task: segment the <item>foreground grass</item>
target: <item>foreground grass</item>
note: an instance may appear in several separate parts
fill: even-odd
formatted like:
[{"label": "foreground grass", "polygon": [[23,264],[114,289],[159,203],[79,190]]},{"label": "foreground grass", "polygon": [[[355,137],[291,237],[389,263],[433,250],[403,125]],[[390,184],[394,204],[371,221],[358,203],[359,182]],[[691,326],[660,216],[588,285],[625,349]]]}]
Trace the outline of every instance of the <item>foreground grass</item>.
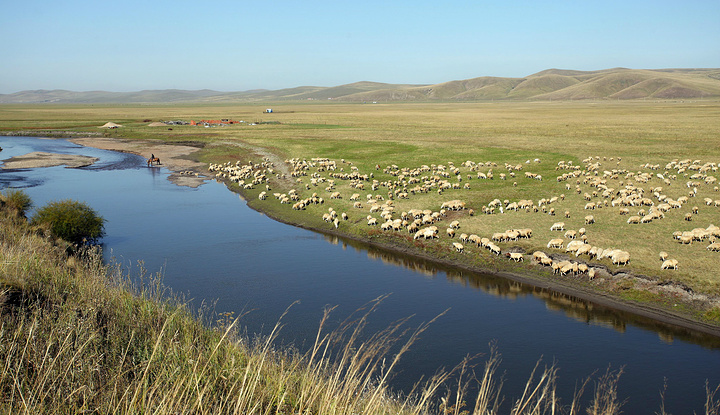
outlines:
[{"label": "foreground grass", "polygon": [[[193,316],[184,304],[164,291],[159,283],[151,279],[142,287],[134,286],[118,269],[104,265],[98,252],[91,248],[69,257],[66,244],[46,237],[47,229],[31,228],[23,217],[8,209],[0,209],[0,413],[25,414],[61,413],[252,414],[422,414],[426,413],[521,414],[567,413],[619,414],[623,403],[618,400],[617,383],[621,370],[584,380],[571,402],[561,402],[556,393],[557,367],[536,365],[521,396],[506,400],[501,396],[502,378],[497,372],[501,356],[492,348],[486,362],[478,367],[469,358],[449,372],[440,372],[407,395],[394,394],[388,385],[395,364],[428,325],[409,330],[403,320],[374,335],[363,334],[366,321],[382,299],[370,303],[331,332],[324,327],[331,309],[319,324],[313,348],[303,355],[293,350],[277,350],[273,342],[281,324],[268,336],[251,338],[239,335],[238,320],[222,315],[211,328],[201,323],[203,316]],[[705,414],[720,414],[717,391],[709,388]]]}]

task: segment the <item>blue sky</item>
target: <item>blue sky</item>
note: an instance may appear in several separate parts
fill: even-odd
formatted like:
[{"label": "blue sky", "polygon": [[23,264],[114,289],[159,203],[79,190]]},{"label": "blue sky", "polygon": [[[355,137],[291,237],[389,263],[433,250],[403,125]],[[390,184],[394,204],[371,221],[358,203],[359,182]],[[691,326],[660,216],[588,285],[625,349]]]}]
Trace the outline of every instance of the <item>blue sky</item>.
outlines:
[{"label": "blue sky", "polygon": [[451,1],[251,1],[114,1],[0,0],[0,94],[33,89],[132,91],[147,89],[213,89],[223,91],[240,91],[259,88],[276,89],[306,85],[333,86],[360,81],[427,84],[485,76],[521,77],[550,68],[593,70],[621,67],[642,69],[720,67],[720,1]]}]

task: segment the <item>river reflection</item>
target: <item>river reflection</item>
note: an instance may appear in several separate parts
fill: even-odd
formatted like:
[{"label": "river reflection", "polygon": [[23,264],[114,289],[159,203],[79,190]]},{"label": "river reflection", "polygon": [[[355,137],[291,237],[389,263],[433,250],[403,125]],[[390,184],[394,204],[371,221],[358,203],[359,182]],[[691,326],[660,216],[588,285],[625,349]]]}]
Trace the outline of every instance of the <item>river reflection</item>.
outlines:
[{"label": "river reflection", "polygon": [[586,324],[612,329],[620,333],[626,333],[628,323],[657,333],[659,339],[670,345],[677,339],[698,344],[704,347],[715,349],[720,348],[720,338],[641,316],[628,312],[600,305],[578,297],[526,284],[492,274],[480,273],[465,270],[461,271],[438,263],[369,245],[355,240],[347,239],[331,234],[323,234],[324,240],[333,245],[342,245],[343,251],[350,246],[354,249],[366,252],[368,259],[375,261],[381,261],[383,264],[402,267],[423,276],[433,278],[444,275],[447,281],[480,291],[493,296],[508,300],[515,300],[528,296],[532,296],[543,301],[547,309],[554,312],[561,312],[567,317]]},{"label": "river reflection", "polygon": [[168,172],[161,168],[147,168],[142,157],[81,147],[63,140],[0,137],[1,159],[36,151],[55,151],[99,157],[100,161],[90,168],[68,169],[61,167],[0,172],[0,187],[22,187],[39,207],[51,200],[70,198],[85,201],[106,218],[105,254],[129,270],[141,259],[150,272],[162,271],[165,285],[193,300],[192,304],[213,303],[219,312],[249,313],[240,321],[249,333],[267,333],[289,306],[299,301],[283,319],[284,326],[279,340],[302,349],[313,339],[325,306],[336,306],[335,319],[340,321],[369,301],[390,293],[367,327],[368,334],[384,329],[391,323],[412,315],[415,326],[448,311],[422,335],[398,366],[392,387],[408,391],[419,378],[431,376],[440,367],[454,367],[466,356],[488,352],[488,343],[495,342],[503,357],[501,371],[505,373],[504,394],[508,397],[519,396],[536,361],[544,356],[547,361],[555,359],[562,371],[557,390],[569,402],[576,382],[600,369],[626,367],[619,386],[620,399],[628,398],[624,413],[655,413],[659,408],[659,393],[667,378],[666,411],[677,414],[699,412],[705,401],[705,381],[712,385],[720,384],[720,350],[717,339],[702,334],[671,327],[624,312],[495,276],[454,270],[447,267],[332,236],[324,235],[276,222],[248,208],[247,204],[220,184],[211,181],[197,189],[178,187],[167,181]]}]

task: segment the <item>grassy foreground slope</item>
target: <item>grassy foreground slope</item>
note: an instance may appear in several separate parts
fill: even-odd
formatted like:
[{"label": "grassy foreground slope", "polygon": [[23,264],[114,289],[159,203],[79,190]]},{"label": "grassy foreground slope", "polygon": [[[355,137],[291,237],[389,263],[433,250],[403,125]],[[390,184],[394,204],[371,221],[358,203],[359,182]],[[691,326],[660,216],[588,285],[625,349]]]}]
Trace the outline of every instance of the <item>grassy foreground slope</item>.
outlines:
[{"label": "grassy foreground slope", "polygon": [[[340,224],[337,231],[453,262],[495,270],[508,270],[575,285],[656,306],[693,313],[693,318],[718,322],[720,315],[717,297],[720,292],[720,254],[705,248],[718,236],[710,234],[689,244],[679,244],[673,233],[720,225],[720,194],[717,190],[717,167],[720,157],[720,105],[717,101],[587,102],[408,104],[369,104],[305,103],[261,105],[68,107],[64,106],[4,106],[0,111],[2,130],[43,129],[94,132],[108,120],[124,125],[105,134],[120,138],[161,140],[198,146],[197,158],[205,162],[241,165],[272,155],[274,173],[262,173],[270,180],[241,190],[236,182],[230,186],[247,194],[251,205],[290,222],[335,232],[334,225],[321,219],[330,207],[350,218]],[[543,267],[532,265],[530,253],[541,249],[559,261],[565,253],[545,246],[551,238],[562,238],[564,247],[571,240],[562,232],[549,231],[552,224],[564,220],[566,230],[585,229],[589,245],[606,249],[616,248],[630,253],[630,264],[614,264],[608,259],[569,256],[601,271],[602,278],[591,281],[586,274],[560,276]],[[473,217],[465,210],[452,213],[437,223],[440,239],[416,241],[407,231],[380,231],[379,226],[367,226],[367,214],[382,224],[381,211],[369,212],[368,194],[379,205],[393,193],[394,219],[413,208],[438,212],[443,201],[458,199],[477,212]],[[462,232],[488,238],[507,230],[533,228],[533,238],[498,242],[503,254],[511,251],[526,254],[524,261],[517,265],[466,242],[462,253],[455,252],[452,244]],[[247,121],[237,125],[207,128],[195,126],[149,127],[145,120],[193,120],[222,118]],[[303,177],[289,177],[293,166],[284,160],[295,159],[329,158],[338,170],[310,168]],[[301,200],[317,193],[326,203],[298,211],[272,197],[273,193],[285,194],[293,188]],[[684,200],[680,208],[664,211],[664,218],[637,225],[627,224],[629,216],[643,216],[665,201]],[[532,209],[482,215],[495,198],[504,206],[529,199],[538,210]],[[462,185],[460,189],[408,191],[432,177]],[[611,206],[624,191],[649,199],[653,205]],[[362,191],[351,186],[351,181],[332,177],[340,171],[371,175]],[[678,270],[661,270],[660,251],[679,261]],[[422,182],[409,184],[410,174],[402,173],[425,165],[429,168],[417,176]],[[453,219],[461,222],[455,238],[444,235]],[[358,192],[364,209],[354,208],[350,197]],[[272,188],[266,200],[257,199],[266,184]],[[492,173],[494,179],[478,179],[478,173]],[[408,199],[398,197],[396,191],[407,189]],[[558,198],[552,205],[541,206],[540,201]],[[595,222],[587,225],[583,218],[592,213]],[[341,199],[329,199],[332,192],[340,192]],[[526,177],[526,173],[541,175],[543,180]],[[558,175],[575,174],[580,174],[557,181]],[[262,112],[269,106],[275,110],[270,115]],[[335,181],[333,190],[327,190],[330,179]],[[595,204],[596,210],[585,209],[587,203]]]}]

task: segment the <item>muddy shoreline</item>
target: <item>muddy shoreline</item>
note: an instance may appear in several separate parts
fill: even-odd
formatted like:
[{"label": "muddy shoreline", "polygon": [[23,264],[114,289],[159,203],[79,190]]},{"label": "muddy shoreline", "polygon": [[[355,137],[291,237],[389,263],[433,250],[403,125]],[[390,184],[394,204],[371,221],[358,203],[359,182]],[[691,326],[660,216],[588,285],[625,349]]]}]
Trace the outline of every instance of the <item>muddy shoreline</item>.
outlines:
[{"label": "muddy shoreline", "polygon": [[[535,276],[465,264],[436,257],[418,250],[369,238],[365,238],[332,230],[316,228],[302,223],[293,222],[258,208],[252,203],[248,203],[248,207],[264,214],[276,221],[316,232],[362,243],[392,253],[404,255],[462,271],[495,275],[536,288],[549,290],[581,299],[603,306],[654,320],[664,325],[684,328],[720,338],[720,327],[693,319],[685,315],[674,313],[664,308],[627,301],[607,293],[587,288],[565,280],[557,279],[551,280],[539,275]],[[213,177],[208,176],[207,166],[190,158],[199,148],[182,145],[169,144],[158,141],[138,141],[92,136],[90,137],[75,137],[70,140],[80,145],[147,156],[152,153],[160,156],[163,161],[163,166],[172,171],[170,180],[179,185],[196,187]]]}]

